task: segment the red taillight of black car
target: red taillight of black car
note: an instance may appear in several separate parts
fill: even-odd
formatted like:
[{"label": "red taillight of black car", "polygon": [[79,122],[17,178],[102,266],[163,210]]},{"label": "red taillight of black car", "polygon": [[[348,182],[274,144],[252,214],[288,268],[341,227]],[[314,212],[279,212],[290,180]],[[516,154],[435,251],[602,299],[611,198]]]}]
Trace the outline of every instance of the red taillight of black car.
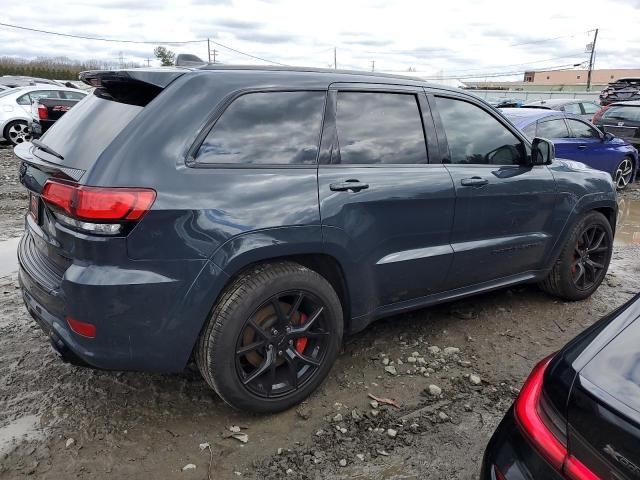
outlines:
[{"label": "red taillight of black car", "polygon": [[120,234],[122,225],[128,222],[137,221],[150,209],[156,198],[156,191],[145,188],[101,187],[85,186],[57,180],[49,180],[45,183],[42,193],[42,200],[51,207],[57,219],[64,224],[90,233],[107,234]]},{"label": "red taillight of black car", "polygon": [[545,423],[543,414],[541,416],[543,383],[545,370],[553,358],[549,357],[537,364],[527,379],[515,403],[514,407],[516,420],[520,428],[535,448],[557,471],[562,472],[565,478],[573,480],[599,480],[599,477],[592,472],[577,459],[568,453],[566,444],[554,435],[550,426]]}]

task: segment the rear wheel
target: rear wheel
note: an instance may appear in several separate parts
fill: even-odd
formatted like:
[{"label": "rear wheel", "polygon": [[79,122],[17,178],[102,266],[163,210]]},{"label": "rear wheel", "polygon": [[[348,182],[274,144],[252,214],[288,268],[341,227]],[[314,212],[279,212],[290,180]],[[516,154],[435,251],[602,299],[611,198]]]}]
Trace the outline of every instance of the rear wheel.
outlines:
[{"label": "rear wheel", "polygon": [[619,190],[625,189],[630,182],[633,176],[634,165],[632,159],[626,156],[619,164],[615,172],[614,176],[614,180],[616,184],[616,188]]},{"label": "rear wheel", "polygon": [[22,143],[31,141],[32,137],[31,133],[28,130],[27,122],[18,120],[8,123],[3,133],[3,137],[15,146]]},{"label": "rear wheel", "polygon": [[604,278],[610,262],[613,246],[613,236],[610,224],[606,217],[600,212],[590,212],[583,217],[574,228],[552,270],[549,275],[540,285],[542,289],[551,294],[569,300],[581,300],[590,296],[598,287]]},{"label": "rear wheel", "polygon": [[323,381],[337,357],[342,339],[343,322],[341,304],[331,285],[319,274],[295,263],[284,262],[257,267],[243,274],[226,289],[214,309],[200,338],[196,356],[197,363],[204,378],[225,402],[236,408],[256,412],[275,412],[283,410],[302,401]]}]

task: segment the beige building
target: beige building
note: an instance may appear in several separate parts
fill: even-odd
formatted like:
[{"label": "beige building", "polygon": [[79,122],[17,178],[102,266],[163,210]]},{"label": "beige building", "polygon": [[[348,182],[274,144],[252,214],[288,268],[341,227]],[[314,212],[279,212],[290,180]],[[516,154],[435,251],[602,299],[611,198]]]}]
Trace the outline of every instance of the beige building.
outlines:
[{"label": "beige building", "polygon": [[[557,70],[555,71],[535,71],[525,72],[523,80],[525,84],[556,86],[587,86],[588,70]],[[640,78],[640,69],[601,69],[592,71],[592,85],[605,85],[620,78],[631,77],[636,77]]]}]

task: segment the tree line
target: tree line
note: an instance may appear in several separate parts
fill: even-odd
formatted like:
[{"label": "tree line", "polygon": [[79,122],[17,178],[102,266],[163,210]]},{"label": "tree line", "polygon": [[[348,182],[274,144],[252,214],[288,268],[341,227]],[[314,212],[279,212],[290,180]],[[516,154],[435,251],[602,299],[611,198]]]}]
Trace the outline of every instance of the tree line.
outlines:
[{"label": "tree line", "polygon": [[107,62],[99,60],[76,61],[63,56],[54,58],[40,57],[30,60],[4,56],[0,58],[0,75],[20,75],[59,80],[77,80],[79,72],[89,70],[113,69],[122,68],[131,68],[140,67],[138,63],[128,62],[122,63],[116,62]]}]

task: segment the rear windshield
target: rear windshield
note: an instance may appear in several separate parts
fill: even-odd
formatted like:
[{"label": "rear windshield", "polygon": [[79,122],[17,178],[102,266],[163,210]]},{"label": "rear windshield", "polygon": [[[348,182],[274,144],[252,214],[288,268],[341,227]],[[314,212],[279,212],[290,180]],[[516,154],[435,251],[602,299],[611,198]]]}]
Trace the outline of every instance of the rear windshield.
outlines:
[{"label": "rear windshield", "polygon": [[64,157],[64,161],[52,156],[46,156],[46,160],[62,164],[69,167],[88,170],[106,148],[143,108],[139,106],[131,105],[103,99],[93,95],[89,95],[73,107],[44,134],[41,140],[46,145]]},{"label": "rear windshield", "polygon": [[640,122],[640,107],[632,106],[613,106],[605,111],[602,118],[606,118],[614,120],[623,120],[636,122]]}]

